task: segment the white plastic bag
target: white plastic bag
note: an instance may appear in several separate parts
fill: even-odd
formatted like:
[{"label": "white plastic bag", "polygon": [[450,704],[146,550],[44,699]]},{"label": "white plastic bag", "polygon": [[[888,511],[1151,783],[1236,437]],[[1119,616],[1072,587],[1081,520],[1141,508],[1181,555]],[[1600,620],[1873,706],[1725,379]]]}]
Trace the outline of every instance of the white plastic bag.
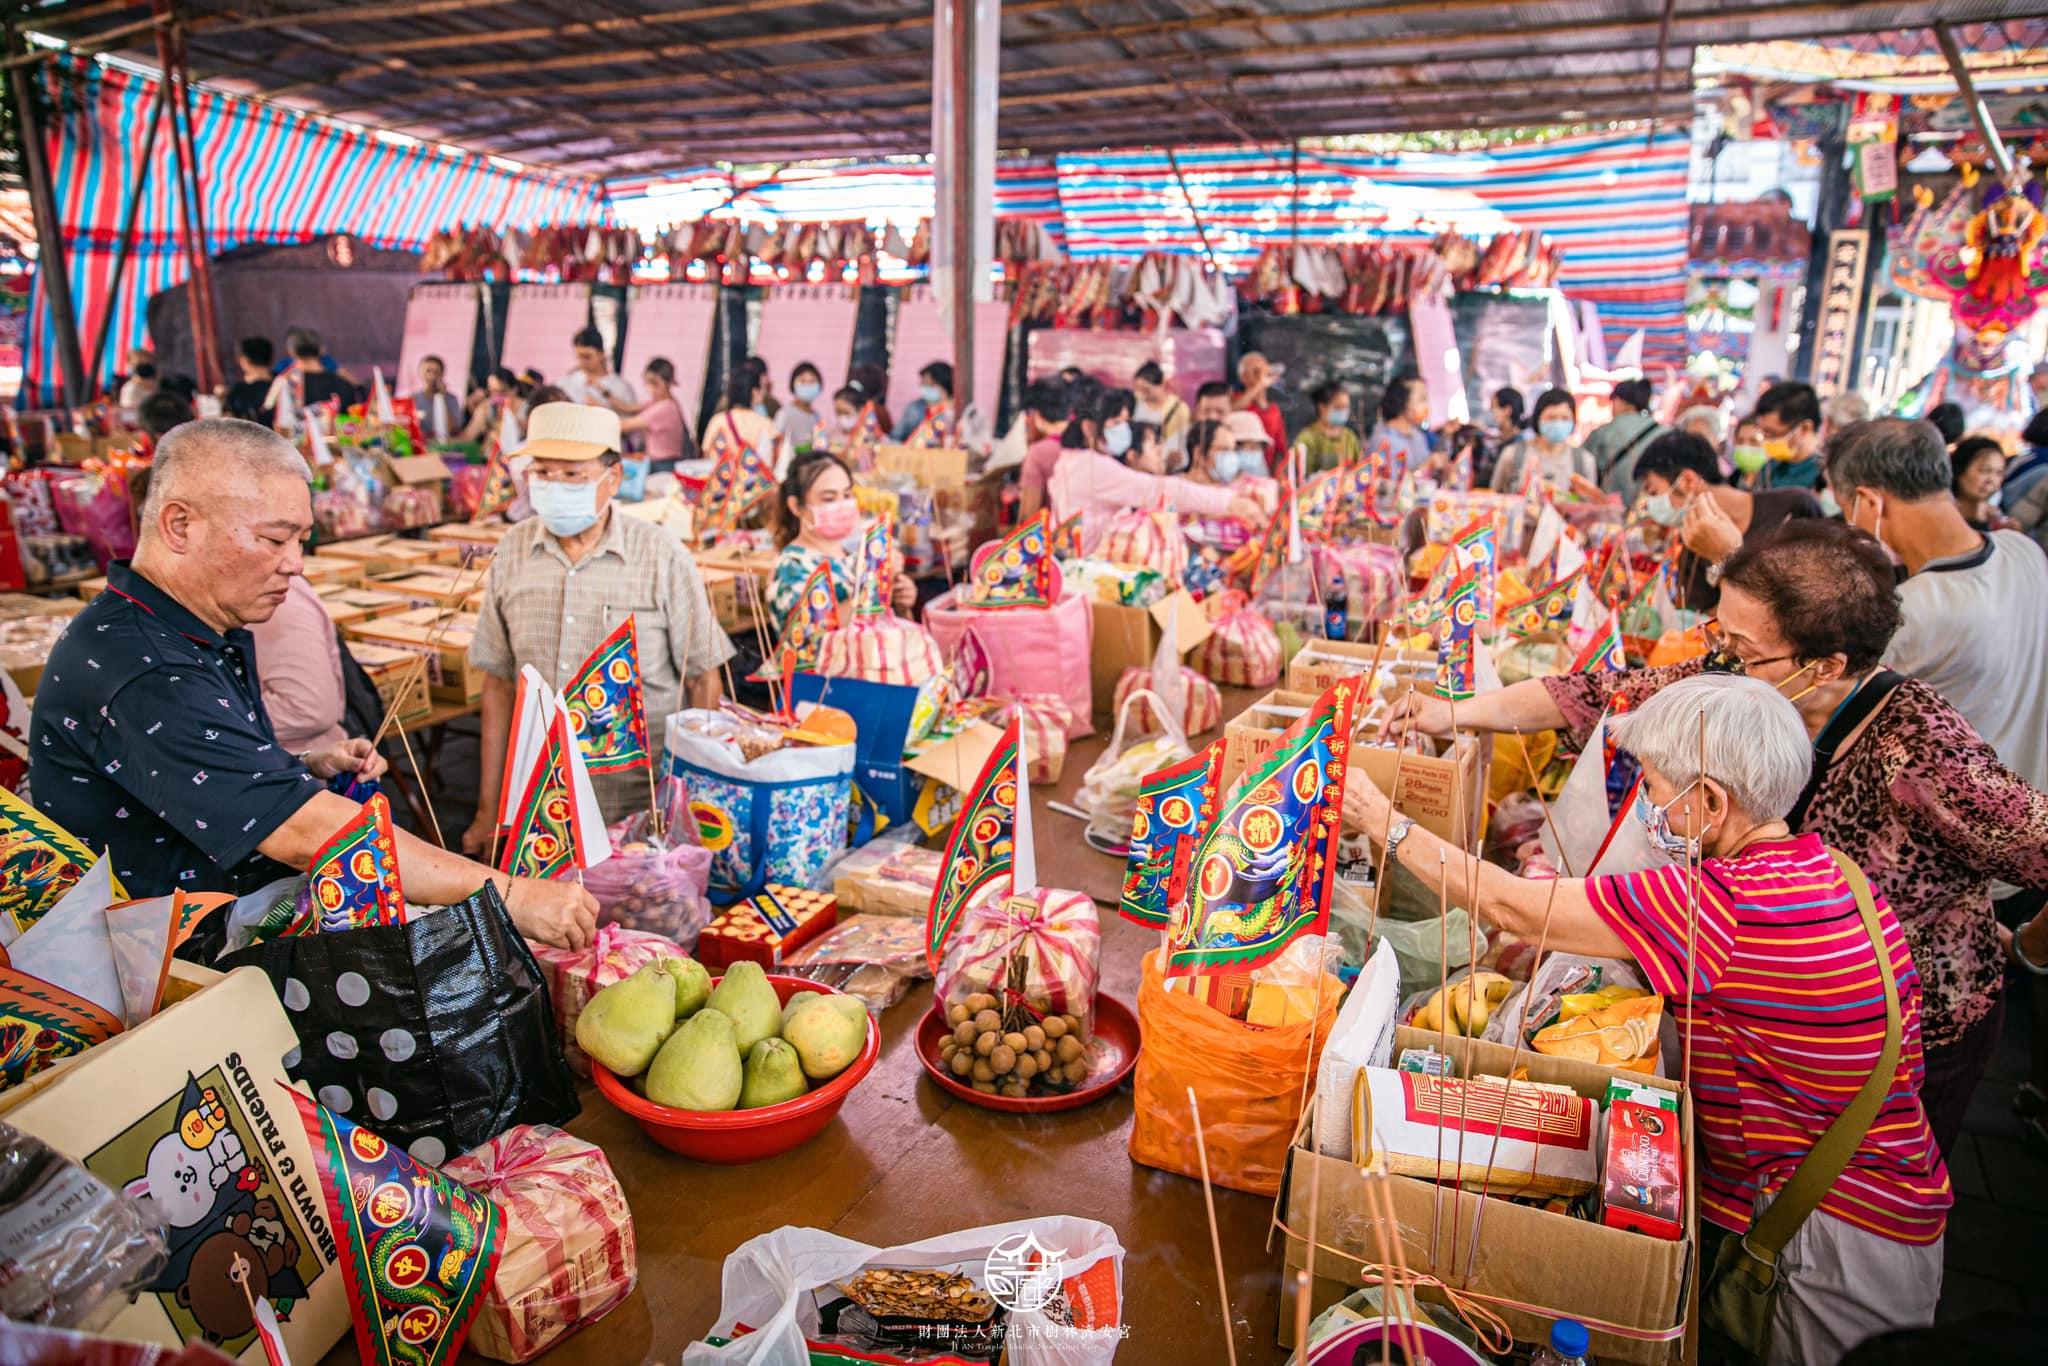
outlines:
[{"label": "white plastic bag", "polygon": [[805,1338],[819,1331],[812,1291],[847,1280],[869,1267],[936,1269],[985,1262],[992,1251],[1030,1234],[1047,1256],[1059,1257],[1062,1295],[1077,1326],[1068,1328],[1043,1309],[1009,1311],[1007,1360],[1014,1366],[1108,1366],[1121,1343],[1121,1275],[1124,1252],[1113,1229],[1097,1221],[1068,1216],[1049,1216],[959,1231],[908,1245],[880,1249],[811,1228],[787,1226],[754,1238],[736,1248],[724,1262],[720,1310],[713,1336],[730,1337],[743,1322],[754,1330],[722,1347],[694,1342],[683,1351],[682,1366],[777,1366],[809,1360]]},{"label": "white plastic bag", "polygon": [[1317,1067],[1315,1146],[1324,1155],[1344,1160],[1352,1158],[1351,1110],[1355,1080],[1360,1067],[1390,1067],[1395,1016],[1399,995],[1399,966],[1391,944],[1382,937],[1349,994],[1325,1045]]},{"label": "white plastic bag", "polygon": [[[1075,797],[1075,804],[1090,815],[1086,835],[1099,848],[1122,848],[1128,843],[1138,790],[1146,776],[1189,757],[1193,751],[1178,726],[1176,713],[1148,688],[1130,692],[1121,704],[1110,743],[1085,774]],[[1127,751],[1124,745],[1134,703],[1150,702],[1152,712],[1163,724],[1162,733],[1134,742]]]}]

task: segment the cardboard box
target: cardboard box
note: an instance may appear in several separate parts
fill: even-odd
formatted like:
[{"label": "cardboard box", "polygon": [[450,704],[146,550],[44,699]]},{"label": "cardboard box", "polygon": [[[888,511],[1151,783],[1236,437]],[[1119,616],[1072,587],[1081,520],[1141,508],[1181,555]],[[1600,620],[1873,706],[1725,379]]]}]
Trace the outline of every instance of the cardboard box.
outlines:
[{"label": "cardboard box", "polygon": [[1288,665],[1284,687],[1290,692],[1320,695],[1342,678],[1363,676],[1370,670],[1377,655],[1382,685],[1389,679],[1414,679],[1419,687],[1433,687],[1436,662],[1434,655],[1390,645],[1381,653],[1378,644],[1343,640],[1309,640]]},{"label": "cardboard box", "polygon": [[308,583],[317,587],[361,585],[367,573],[361,562],[312,552],[302,557],[302,574]]},{"label": "cardboard box", "polygon": [[319,552],[324,558],[349,560],[361,564],[367,575],[408,572],[434,564],[458,565],[461,558],[459,548],[444,542],[408,539],[393,534],[330,542],[322,545]]},{"label": "cardboard box", "polygon": [[1125,669],[1133,667],[1150,670],[1167,624],[1171,621],[1177,629],[1179,651],[1183,656],[1206,640],[1213,628],[1201,604],[1183,590],[1146,608],[1092,601],[1091,702],[1097,714],[1110,715],[1113,711],[1115,685]]},{"label": "cardboard box", "polygon": [[75,598],[45,597],[26,593],[0,592],[0,620],[9,620],[27,617],[46,616],[71,617],[81,611],[84,604]]},{"label": "cardboard box", "polygon": [[[300,1045],[279,998],[260,970],[246,966],[196,990],[176,1005],[6,1095],[6,1121],[79,1162],[116,1191],[141,1182],[166,1220],[178,1281],[124,1302],[102,1332],[110,1337],[173,1348],[208,1335],[229,1355],[262,1362],[241,1288],[226,1276],[235,1250],[251,1265],[250,1290],[292,1303],[280,1326],[286,1351],[299,1362],[316,1362],[350,1330],[349,1300],[338,1258],[343,1253],[322,1196],[316,1155],[283,1077],[281,1059]],[[208,1171],[230,1173],[224,1181],[202,1184]],[[207,1141],[196,1153],[187,1142],[196,1134]],[[233,1231],[262,1230],[252,1241]]]},{"label": "cardboard box", "polygon": [[1000,501],[1003,471],[971,474],[969,453],[964,450],[885,445],[876,449],[876,467],[879,472],[908,475],[933,492],[935,508],[941,513],[965,513],[969,523],[967,546],[976,546],[995,537],[1000,519]]},{"label": "cardboard box", "polygon": [[[730,632],[741,629],[751,621],[751,613],[742,609],[741,572],[734,569],[700,565],[698,572],[706,590],[714,615],[720,629]],[[751,606],[752,596],[750,589],[745,601]]]},{"label": "cardboard box", "polygon": [[385,461],[397,482],[409,486],[427,485],[447,481],[451,474],[442,457],[432,455],[416,455],[404,457],[386,457]]},{"label": "cardboard box", "polygon": [[731,905],[712,920],[699,935],[695,957],[715,974],[735,961],[753,961],[772,971],[790,954],[837,925],[837,899],[831,894],[769,883],[761,893]]},{"label": "cardboard box", "polygon": [[481,604],[482,576],[474,567],[467,572],[446,566],[429,566],[410,573],[377,576],[366,585],[407,598],[415,608],[459,608]]},{"label": "cardboard box", "polygon": [[510,524],[499,522],[467,522],[441,525],[428,529],[426,535],[429,541],[453,545],[461,555],[465,555],[472,561],[488,558],[495,553],[498,543],[511,528]]},{"label": "cardboard box", "polygon": [[78,584],[75,589],[76,596],[82,601],[89,602],[105,591],[109,582],[105,575],[89,578]]},{"label": "cardboard box", "polygon": [[351,654],[366,671],[376,686],[386,712],[394,714],[397,722],[405,723],[421,719],[430,712],[427,673],[417,668],[418,656],[412,652],[362,640],[352,640],[347,644]]},{"label": "cardboard box", "polygon": [[484,673],[470,662],[468,651],[478,623],[476,616],[444,608],[416,608],[358,623],[353,632],[357,640],[426,657],[428,661],[426,684],[428,695],[434,700],[465,704],[481,700]]},{"label": "cardboard box", "polygon": [[[1446,743],[1438,756],[1375,747],[1376,729],[1367,727],[1351,750],[1351,762],[1385,790],[1394,787],[1398,767],[1399,790],[1392,792],[1396,808],[1438,836],[1469,851],[1483,832],[1491,742],[1469,734],[1458,736],[1455,762]],[[1226,789],[1247,767],[1269,758],[1284,732],[1321,694],[1276,690],[1263,696],[1225,724],[1225,757],[1221,777]]]},{"label": "cardboard box", "polygon": [[334,586],[318,590],[318,594],[331,620],[346,633],[352,635],[354,627],[366,621],[412,609],[412,599],[380,589],[357,586]]},{"label": "cardboard box", "polygon": [[[1602,1321],[1653,1333],[1672,1329],[1686,1316],[1696,1258],[1697,1215],[1688,1191],[1682,1239],[1665,1241],[1426,1180],[1386,1176],[1408,1268],[1487,1297],[1520,1342],[1542,1342],[1557,1317]],[[1290,1230],[1309,1231],[1312,1186],[1318,1203],[1314,1234],[1319,1244],[1311,1290],[1312,1313],[1319,1313],[1363,1283],[1376,1283],[1381,1256],[1375,1232],[1383,1227],[1365,1204],[1367,1189],[1354,1164],[1296,1147],[1281,1194]],[[1519,1060],[1534,1081],[1565,1085],[1584,1098],[1604,1098],[1611,1070],[1522,1051]],[[1662,1363],[1685,1360],[1685,1341],[1647,1342],[1593,1331],[1590,1357],[1603,1362]],[[1453,1037],[1445,1042],[1462,1072],[1504,1076],[1515,1055],[1509,1047]],[[1287,1236],[1279,1343],[1293,1346],[1295,1270],[1307,1266],[1301,1238]],[[1679,1132],[1685,1165],[1695,1161],[1692,1106],[1675,1081],[1649,1079],[1648,1084],[1680,1093]],[[1438,1036],[1405,1028],[1396,1031],[1396,1048],[1434,1046]],[[1424,1288],[1422,1298],[1440,1300],[1440,1292]],[[1536,1313],[1510,1307],[1515,1303],[1537,1307]]]}]

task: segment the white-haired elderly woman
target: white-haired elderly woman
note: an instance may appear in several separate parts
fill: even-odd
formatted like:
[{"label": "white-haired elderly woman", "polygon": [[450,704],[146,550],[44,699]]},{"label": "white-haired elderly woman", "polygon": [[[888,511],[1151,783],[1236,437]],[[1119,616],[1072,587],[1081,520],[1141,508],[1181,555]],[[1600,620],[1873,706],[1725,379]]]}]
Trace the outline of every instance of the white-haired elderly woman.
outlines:
[{"label": "white-haired elderly woman", "polygon": [[[1476,910],[1491,924],[1554,951],[1634,960],[1673,1008],[1680,1037],[1691,1039],[1690,1074],[1704,1162],[1699,1184],[1702,1215],[1725,1233],[1744,1234],[1880,1061],[1886,1034],[1885,988],[1876,949],[1849,884],[1817,834],[1793,835],[1784,821],[1808,778],[1812,745],[1797,710],[1768,683],[1736,676],[1704,675],[1672,683],[1618,721],[1618,742],[1641,762],[1644,780],[1635,813],[1669,861],[1644,871],[1588,879],[1532,880],[1480,863],[1389,810],[1386,796],[1357,769],[1350,774],[1345,801],[1346,825],[1390,846],[1401,863],[1433,889],[1446,879],[1454,898],[1476,885]],[[1932,1322],[1942,1275],[1941,1246],[1951,1195],[1945,1167],[1921,1106],[1920,983],[1901,928],[1882,898],[1874,898],[1876,918],[1896,986],[1901,1033],[1896,1069],[1880,1109],[1842,1174],[1783,1250],[1778,1266],[1784,1286],[1773,1332],[1772,1362],[1832,1362],[1872,1333]]]}]

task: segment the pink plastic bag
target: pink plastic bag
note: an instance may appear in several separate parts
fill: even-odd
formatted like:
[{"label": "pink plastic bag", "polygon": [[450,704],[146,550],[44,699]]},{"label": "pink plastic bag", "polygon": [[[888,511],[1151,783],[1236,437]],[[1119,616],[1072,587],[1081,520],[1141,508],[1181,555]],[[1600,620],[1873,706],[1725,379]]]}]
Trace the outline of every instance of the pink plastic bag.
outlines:
[{"label": "pink plastic bag", "polygon": [[546,977],[561,1036],[564,1056],[573,1074],[586,1081],[592,1077],[591,1060],[576,1043],[575,1031],[582,1009],[599,990],[622,980],[643,966],[664,957],[685,957],[685,951],[671,939],[611,924],[601,924],[591,944],[580,950],[559,949],[529,941],[529,946]]},{"label": "pink plastic bag", "polygon": [[112,560],[132,557],[136,543],[127,480],[117,475],[89,471],[51,484],[51,492],[57,519],[64,532],[85,537],[102,569]]},{"label": "pink plastic bag", "polygon": [[646,814],[641,812],[611,827],[613,856],[583,873],[583,885],[599,903],[599,925],[611,924],[672,939],[685,954],[693,951],[698,935],[713,915],[707,896],[712,853],[695,844],[679,842],[677,834],[690,828],[690,821],[671,819],[667,825],[676,847],[645,838]]},{"label": "pink plastic bag", "polygon": [[946,656],[956,659],[970,627],[979,646],[977,672],[986,671],[986,695],[1012,698],[1029,693],[1056,693],[1069,708],[1068,739],[1077,739],[1093,733],[1090,665],[1093,619],[1089,599],[1073,593],[1046,609],[979,610],[958,605],[958,589],[933,600],[925,609],[926,626]]}]

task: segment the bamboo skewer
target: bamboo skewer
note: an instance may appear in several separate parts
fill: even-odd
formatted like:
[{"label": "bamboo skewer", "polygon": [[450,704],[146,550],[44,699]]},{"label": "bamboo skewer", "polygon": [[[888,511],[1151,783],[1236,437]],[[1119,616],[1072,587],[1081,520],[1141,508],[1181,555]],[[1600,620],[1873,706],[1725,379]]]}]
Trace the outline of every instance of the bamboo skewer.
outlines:
[{"label": "bamboo skewer", "polygon": [[1199,1162],[1216,1271],[1230,1366],[1236,1366],[1234,1323],[1231,1314],[1219,1231],[1214,1205],[1212,1185],[1206,1155],[1206,1146],[1197,1097],[1191,1086],[1187,1092],[1196,1133]]}]

